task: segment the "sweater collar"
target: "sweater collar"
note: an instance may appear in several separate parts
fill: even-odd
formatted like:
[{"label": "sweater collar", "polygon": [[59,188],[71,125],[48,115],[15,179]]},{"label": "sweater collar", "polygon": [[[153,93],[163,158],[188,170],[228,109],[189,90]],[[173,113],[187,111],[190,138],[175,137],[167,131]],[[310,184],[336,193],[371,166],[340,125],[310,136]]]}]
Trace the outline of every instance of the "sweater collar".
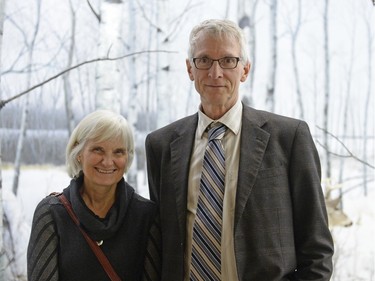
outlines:
[{"label": "sweater collar", "polygon": [[79,220],[81,225],[94,240],[104,240],[109,238],[115,234],[121,226],[123,222],[129,205],[134,194],[134,189],[124,181],[123,177],[117,185],[115,202],[107,214],[105,219],[101,219],[90,210],[86,205],[80,194],[80,189],[83,183],[83,175],[80,175],[77,179],[72,179],[69,187],[64,190],[72,205],[72,207]]}]

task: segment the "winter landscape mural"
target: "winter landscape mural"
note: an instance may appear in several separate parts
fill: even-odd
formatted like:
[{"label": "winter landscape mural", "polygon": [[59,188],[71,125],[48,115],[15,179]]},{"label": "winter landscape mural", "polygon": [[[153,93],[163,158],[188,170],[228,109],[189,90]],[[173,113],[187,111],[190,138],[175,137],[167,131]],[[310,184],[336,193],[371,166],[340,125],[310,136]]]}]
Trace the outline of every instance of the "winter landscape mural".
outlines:
[{"label": "winter landscape mural", "polygon": [[322,166],[322,187],[325,194],[335,245],[333,281],[375,280],[375,159],[374,67],[375,7],[372,0],[321,0],[315,1],[293,0],[183,0],[179,1],[161,0],[86,0],[53,1],[49,0],[0,0],[0,74],[0,149],[1,171],[0,206],[2,210],[0,280],[26,280],[26,252],[33,212],[38,202],[49,193],[62,190],[70,180],[64,169],[64,154],[68,136],[81,117],[97,108],[107,108],[121,113],[128,119],[135,131],[136,157],[132,167],[126,177],[142,195],[148,197],[144,147],[144,139],[148,133],[177,119],[196,112],[200,99],[186,73],[185,63],[190,28],[206,18],[228,18],[238,23],[247,35],[252,65],[251,75],[241,87],[242,101],[253,107],[304,120],[308,123],[320,155]]}]

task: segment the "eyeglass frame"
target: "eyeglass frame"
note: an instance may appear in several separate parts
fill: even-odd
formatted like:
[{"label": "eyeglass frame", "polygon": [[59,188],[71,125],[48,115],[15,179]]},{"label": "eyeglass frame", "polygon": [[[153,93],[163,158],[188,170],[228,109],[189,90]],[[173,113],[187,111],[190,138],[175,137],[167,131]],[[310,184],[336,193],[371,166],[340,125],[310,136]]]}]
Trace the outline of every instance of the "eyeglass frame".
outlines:
[{"label": "eyeglass frame", "polygon": [[[235,69],[238,65],[238,64],[241,59],[240,57],[235,57],[227,56],[217,59],[212,59],[207,57],[193,58],[192,59],[194,66],[199,70],[209,70],[212,66],[215,61],[217,61],[219,65],[222,69]],[[232,58],[236,59],[236,65],[232,68],[226,68],[222,67],[220,61],[228,58]],[[211,60],[211,63],[210,67],[206,68],[198,68],[196,64],[196,60],[199,59],[206,59]]]}]

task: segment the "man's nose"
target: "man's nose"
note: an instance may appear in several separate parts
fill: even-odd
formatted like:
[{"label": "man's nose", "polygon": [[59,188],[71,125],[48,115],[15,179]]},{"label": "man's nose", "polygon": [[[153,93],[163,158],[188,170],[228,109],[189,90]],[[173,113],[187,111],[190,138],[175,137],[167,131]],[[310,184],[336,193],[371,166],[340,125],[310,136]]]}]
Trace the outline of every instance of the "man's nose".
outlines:
[{"label": "man's nose", "polygon": [[221,67],[220,66],[218,61],[214,61],[213,64],[209,70],[209,77],[216,79],[222,77],[223,73],[223,71]]}]

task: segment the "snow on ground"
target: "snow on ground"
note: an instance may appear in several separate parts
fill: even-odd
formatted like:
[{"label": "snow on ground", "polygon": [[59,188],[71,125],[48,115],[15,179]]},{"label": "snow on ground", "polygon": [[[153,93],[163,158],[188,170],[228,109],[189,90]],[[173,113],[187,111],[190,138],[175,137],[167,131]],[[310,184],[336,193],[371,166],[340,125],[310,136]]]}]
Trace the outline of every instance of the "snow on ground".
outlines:
[{"label": "snow on ground", "polygon": [[353,220],[353,226],[345,228],[340,227],[332,229],[332,232],[335,244],[335,270],[332,281],[375,281],[375,275],[375,193],[372,189],[368,196],[364,197],[362,189],[355,193],[345,200],[344,205],[345,213]]},{"label": "snow on ground", "polygon": [[[364,196],[362,190],[357,190],[349,193],[345,196],[344,207],[345,211],[353,221],[353,225],[347,228],[337,227],[332,231],[335,243],[335,271],[331,281],[375,281],[375,210],[374,206],[375,198],[375,191],[370,187],[368,197]],[[60,191],[68,185],[70,180],[63,167],[55,167],[43,166],[41,167],[23,167],[21,171],[19,195],[17,199],[21,209],[13,214],[13,220],[16,215],[23,221],[30,225],[31,223],[34,210],[39,201],[50,193],[56,191]],[[2,173],[4,193],[12,189],[13,170],[9,169],[3,169]],[[145,176],[141,173],[138,189],[140,194],[147,197],[147,189],[145,185]],[[26,243],[19,241],[19,247],[25,247]],[[26,249],[18,251],[26,253]]]}]

